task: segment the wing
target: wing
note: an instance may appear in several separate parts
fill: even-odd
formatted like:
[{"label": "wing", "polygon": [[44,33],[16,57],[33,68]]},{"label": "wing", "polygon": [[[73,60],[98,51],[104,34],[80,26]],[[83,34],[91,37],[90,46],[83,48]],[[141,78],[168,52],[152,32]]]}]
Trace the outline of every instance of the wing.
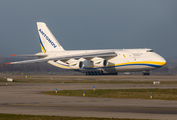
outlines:
[{"label": "wing", "polygon": [[33,54],[21,55],[16,55],[14,54],[9,56],[14,56],[27,57],[47,57],[48,55],[44,53],[36,53],[38,54]]},{"label": "wing", "polygon": [[88,60],[93,58],[96,57],[106,58],[108,59],[116,56],[118,55],[114,52],[110,51],[105,52],[105,51],[103,52],[94,52],[90,53],[76,54],[62,56],[48,57],[38,59],[28,60],[15,62],[5,63],[8,64],[22,64],[31,63],[46,62],[51,60],[55,61],[59,60],[66,61],[72,58],[76,59],[83,58]]}]

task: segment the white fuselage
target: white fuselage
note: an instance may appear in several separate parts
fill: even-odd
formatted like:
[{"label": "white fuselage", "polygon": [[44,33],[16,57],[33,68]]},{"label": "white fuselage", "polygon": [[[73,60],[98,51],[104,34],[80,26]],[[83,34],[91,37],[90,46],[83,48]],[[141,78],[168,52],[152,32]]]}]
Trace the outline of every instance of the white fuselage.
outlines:
[{"label": "white fuselage", "polygon": [[[104,51],[112,51],[116,53],[118,55],[114,57],[110,57],[110,59],[106,58],[108,59],[108,65],[104,67],[97,67],[93,65],[93,62],[89,61],[88,60],[83,58],[77,59],[78,60],[83,61],[84,65],[85,66],[81,69],[78,70],[82,72],[93,71],[101,70],[105,73],[125,72],[138,71],[143,71],[143,70],[147,71],[161,67],[166,64],[166,63],[165,59],[150,49],[109,49],[107,50],[80,50],[70,51],[52,52],[46,52],[47,55],[51,57],[54,56],[58,56],[71,55],[88,53]],[[67,61],[63,61],[57,60],[59,61],[48,61],[48,63],[61,68],[66,69],[71,69],[67,63]]]}]

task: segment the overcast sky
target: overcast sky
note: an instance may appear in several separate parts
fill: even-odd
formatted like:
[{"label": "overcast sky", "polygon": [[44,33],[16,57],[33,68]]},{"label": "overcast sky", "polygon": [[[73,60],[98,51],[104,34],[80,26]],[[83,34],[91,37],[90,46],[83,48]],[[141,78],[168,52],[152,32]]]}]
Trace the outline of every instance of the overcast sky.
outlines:
[{"label": "overcast sky", "polygon": [[145,48],[150,48],[159,54],[166,58],[177,56],[177,0],[0,0],[0,7],[0,55],[3,56],[7,56],[11,54],[33,54],[41,51],[40,48],[37,29],[36,22],[45,22],[64,49],[69,50],[96,49],[100,49]]}]

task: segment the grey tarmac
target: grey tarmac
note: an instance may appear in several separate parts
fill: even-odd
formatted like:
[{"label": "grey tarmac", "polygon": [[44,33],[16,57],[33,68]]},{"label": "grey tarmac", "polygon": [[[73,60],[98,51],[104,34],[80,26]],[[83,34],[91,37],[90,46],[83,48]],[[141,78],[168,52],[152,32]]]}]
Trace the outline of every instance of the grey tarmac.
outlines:
[{"label": "grey tarmac", "polygon": [[160,100],[132,99],[128,99],[106,98],[84,97],[57,96],[47,95],[42,94],[43,92],[48,91],[52,91],[56,89],[60,90],[64,90],[93,89],[93,86],[96,86],[96,89],[130,89],[135,88],[139,89],[152,88],[177,88],[177,85],[131,85],[109,84],[65,84],[35,83],[12,83],[7,86],[0,86],[0,113],[17,114],[45,115],[66,116],[94,117],[118,118],[128,118],[151,119],[177,119],[177,101],[164,100]]}]

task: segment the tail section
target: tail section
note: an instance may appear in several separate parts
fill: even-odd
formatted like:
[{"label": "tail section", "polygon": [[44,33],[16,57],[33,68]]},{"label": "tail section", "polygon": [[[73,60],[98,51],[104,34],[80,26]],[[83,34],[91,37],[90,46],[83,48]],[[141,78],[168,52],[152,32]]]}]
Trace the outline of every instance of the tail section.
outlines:
[{"label": "tail section", "polygon": [[59,44],[57,40],[48,28],[46,24],[42,22],[37,22],[38,33],[39,33],[40,44],[42,52],[44,52],[44,53],[48,51],[64,51],[63,47]]}]

